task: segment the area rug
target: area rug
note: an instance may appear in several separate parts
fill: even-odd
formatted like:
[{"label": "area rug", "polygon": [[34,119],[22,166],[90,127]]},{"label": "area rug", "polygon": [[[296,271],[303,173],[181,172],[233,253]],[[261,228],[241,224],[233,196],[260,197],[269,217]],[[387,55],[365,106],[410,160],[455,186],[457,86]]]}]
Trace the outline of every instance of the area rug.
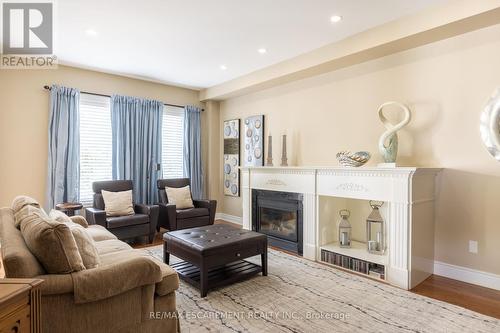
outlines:
[{"label": "area rug", "polygon": [[[269,273],[267,277],[260,276],[226,287],[210,291],[206,298],[200,298],[198,290],[182,281],[177,294],[177,305],[181,320],[181,330],[185,332],[321,332],[500,332],[500,320],[473,312],[463,308],[415,294],[381,283],[301,258],[270,249],[268,256]],[[162,258],[162,245],[144,249],[155,257]],[[260,264],[260,256],[247,260]]]}]

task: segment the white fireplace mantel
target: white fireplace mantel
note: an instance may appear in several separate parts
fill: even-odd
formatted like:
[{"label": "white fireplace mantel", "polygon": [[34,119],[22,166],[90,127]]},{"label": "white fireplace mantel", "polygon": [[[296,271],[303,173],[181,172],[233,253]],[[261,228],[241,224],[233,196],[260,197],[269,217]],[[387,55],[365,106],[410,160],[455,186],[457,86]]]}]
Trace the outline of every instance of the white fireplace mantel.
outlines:
[{"label": "white fireplace mantel", "polygon": [[400,167],[396,168],[363,167],[358,168],[332,167],[242,167],[243,228],[252,230],[252,189],[257,189],[299,193],[303,194],[303,257],[312,260],[319,260],[320,246],[319,226],[320,218],[318,213],[320,196],[383,201],[387,203],[387,253],[386,280],[390,283],[405,289],[410,289],[419,283],[433,272],[435,177],[442,169],[432,168]]}]

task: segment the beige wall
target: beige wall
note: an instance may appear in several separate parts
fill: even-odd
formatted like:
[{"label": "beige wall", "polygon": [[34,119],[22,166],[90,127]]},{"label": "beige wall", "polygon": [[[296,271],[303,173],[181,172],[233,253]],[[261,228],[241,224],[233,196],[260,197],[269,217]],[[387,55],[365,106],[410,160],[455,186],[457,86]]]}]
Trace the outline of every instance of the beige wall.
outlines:
[{"label": "beige wall", "polygon": [[[49,93],[42,88],[44,85],[59,84],[77,88],[84,91],[106,94],[116,93],[126,95],[157,99],[167,103],[183,105],[187,104],[200,105],[198,97],[198,91],[170,86],[124,77],[68,67],[61,66],[56,70],[0,70],[0,207],[10,205],[13,197],[19,194],[26,194],[45,201],[45,189],[47,170],[47,156],[49,97]],[[207,152],[207,139],[203,143],[203,154]],[[203,127],[203,137],[209,136],[207,128]],[[207,117],[205,111],[202,115],[203,126]]]},{"label": "beige wall", "polygon": [[[482,144],[478,129],[479,115],[488,97],[500,83],[500,63],[497,58],[500,53],[500,24],[460,36],[344,69],[221,102],[219,126],[223,120],[261,114],[266,116],[266,139],[269,132],[275,137],[273,149],[275,163],[279,163],[280,146],[278,136],[285,133],[289,136],[290,162],[294,165],[337,165],[335,154],[341,150],[369,150],[373,155],[370,166],[381,161],[377,148],[377,141],[384,129],[377,116],[377,107],[385,101],[395,100],[407,103],[413,111],[412,123],[400,133],[399,163],[406,165],[446,167],[441,177],[436,214],[436,260],[499,274],[498,247],[500,236],[500,214],[498,202],[500,195],[500,164],[490,157]],[[221,195],[221,212],[241,217],[241,198],[225,197]],[[479,254],[468,254],[468,240],[478,240]],[[219,160],[222,150],[222,140],[219,130]],[[219,183],[221,172],[219,164]]]}]

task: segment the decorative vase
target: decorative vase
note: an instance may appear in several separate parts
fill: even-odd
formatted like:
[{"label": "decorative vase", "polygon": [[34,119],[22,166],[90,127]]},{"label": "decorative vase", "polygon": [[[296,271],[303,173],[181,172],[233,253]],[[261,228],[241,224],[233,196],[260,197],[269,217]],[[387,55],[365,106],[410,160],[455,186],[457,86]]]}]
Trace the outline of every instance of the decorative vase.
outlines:
[{"label": "decorative vase", "polygon": [[[378,108],[378,114],[381,121],[387,130],[387,131],[382,134],[379,140],[378,147],[379,145],[379,151],[383,158],[385,163],[393,164],[395,166],[397,156],[398,148],[398,139],[397,132],[409,123],[411,119],[411,112],[409,108],[405,105],[398,102],[391,101],[383,104]],[[384,116],[383,111],[384,108],[391,105],[394,105],[399,107],[404,113],[404,119],[400,122],[396,124],[393,124]]]}]

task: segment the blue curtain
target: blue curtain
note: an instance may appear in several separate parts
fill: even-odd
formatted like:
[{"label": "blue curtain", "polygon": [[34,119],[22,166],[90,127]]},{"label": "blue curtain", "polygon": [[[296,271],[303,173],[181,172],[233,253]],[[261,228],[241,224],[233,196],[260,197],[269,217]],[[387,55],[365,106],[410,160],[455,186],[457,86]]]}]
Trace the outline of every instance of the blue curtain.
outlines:
[{"label": "blue curtain", "polygon": [[79,103],[80,92],[75,89],[54,85],[51,87],[50,102],[50,109],[48,135],[48,171],[46,201],[46,209],[52,209],[57,203],[68,202],[79,202],[79,162],[80,158]]},{"label": "blue curtain", "polygon": [[201,124],[200,117],[201,109],[194,106],[185,106],[184,133],[184,177],[190,178],[192,195],[194,199],[202,199],[204,196],[204,186],[201,149]]},{"label": "blue curtain", "polygon": [[112,145],[112,173],[113,179],[121,179],[134,180],[134,202],[151,204],[157,201],[157,195],[156,184],[159,173],[158,167],[161,162],[161,136],[163,103],[159,101],[143,99],[125,96],[113,95],[111,101]]}]

